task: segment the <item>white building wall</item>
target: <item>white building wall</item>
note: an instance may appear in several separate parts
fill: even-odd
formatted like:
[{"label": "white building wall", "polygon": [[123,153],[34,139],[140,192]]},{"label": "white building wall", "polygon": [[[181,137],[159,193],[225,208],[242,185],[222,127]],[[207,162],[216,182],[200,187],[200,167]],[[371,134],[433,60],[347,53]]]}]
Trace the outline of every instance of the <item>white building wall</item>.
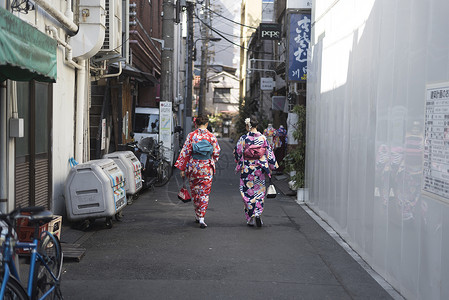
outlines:
[{"label": "white building wall", "polygon": [[[52,209],[54,213],[65,215],[64,187],[66,178],[70,168],[69,159],[74,156],[75,114],[75,76],[76,70],[72,67],[65,63],[65,55],[64,48],[58,44],[57,53],[57,76],[56,83],[52,84],[53,92],[52,99],[53,103],[52,110],[52,147],[51,151],[52,163]],[[27,14],[15,14],[45,33],[45,25],[53,26],[58,29],[59,37],[65,41],[64,31],[60,23],[56,21],[41,9],[31,11]],[[53,7],[63,13],[66,11],[66,1],[53,0],[48,2]],[[10,168],[10,178],[14,178],[14,168]],[[14,191],[14,187],[13,182],[10,182],[10,191]],[[86,89],[89,88],[86,82]]]},{"label": "white building wall", "polygon": [[52,140],[52,158],[53,190],[53,211],[59,214],[65,214],[65,208],[64,191],[65,181],[70,170],[69,158],[74,157],[75,116],[75,70],[69,67],[63,63],[63,56],[60,47],[58,53],[58,79],[53,85],[53,122],[52,127],[53,131]]},{"label": "white building wall", "polygon": [[408,299],[449,299],[449,261],[444,255],[449,252],[449,202],[440,201],[421,192],[423,162],[426,85],[434,83],[449,82],[448,0],[417,1],[353,0],[328,1],[314,1],[312,27],[311,55],[308,69],[307,108],[307,148],[306,185],[309,190],[307,204],[330,224],[374,269]]}]

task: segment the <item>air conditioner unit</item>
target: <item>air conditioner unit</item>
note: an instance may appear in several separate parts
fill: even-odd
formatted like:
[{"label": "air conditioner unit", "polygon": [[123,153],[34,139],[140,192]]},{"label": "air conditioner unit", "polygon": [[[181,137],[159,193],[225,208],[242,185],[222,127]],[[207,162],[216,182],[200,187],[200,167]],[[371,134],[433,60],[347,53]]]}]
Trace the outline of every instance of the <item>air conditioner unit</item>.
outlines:
[{"label": "air conditioner unit", "polygon": [[106,26],[105,37],[103,45],[100,51],[107,52],[113,52],[121,53],[122,35],[122,0],[105,0],[106,22]]}]

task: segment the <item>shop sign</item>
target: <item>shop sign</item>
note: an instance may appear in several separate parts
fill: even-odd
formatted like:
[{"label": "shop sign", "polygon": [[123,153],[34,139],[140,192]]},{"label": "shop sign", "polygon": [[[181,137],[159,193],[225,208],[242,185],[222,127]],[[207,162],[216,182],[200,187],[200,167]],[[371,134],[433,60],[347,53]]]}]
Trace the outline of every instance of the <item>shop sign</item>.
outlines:
[{"label": "shop sign", "polygon": [[281,25],[276,23],[261,23],[260,26],[260,39],[263,40],[281,40]]},{"label": "shop sign", "polygon": [[160,102],[160,123],[159,138],[159,142],[162,142],[164,146],[170,149],[171,149],[171,129],[172,103],[170,102]]},{"label": "shop sign", "polygon": [[288,77],[288,81],[295,82],[305,82],[307,79],[307,60],[309,51],[311,22],[311,17],[310,13],[294,13],[290,15],[289,43],[288,54],[289,60]]}]

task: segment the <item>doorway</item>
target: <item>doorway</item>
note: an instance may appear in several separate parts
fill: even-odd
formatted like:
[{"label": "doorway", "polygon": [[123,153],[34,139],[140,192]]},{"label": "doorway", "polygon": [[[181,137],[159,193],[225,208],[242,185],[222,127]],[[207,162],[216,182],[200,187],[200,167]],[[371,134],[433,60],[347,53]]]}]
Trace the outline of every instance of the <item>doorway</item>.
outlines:
[{"label": "doorway", "polygon": [[17,92],[18,112],[19,118],[24,118],[24,137],[20,138],[16,138],[15,147],[15,207],[38,206],[43,206],[51,210],[52,189],[51,191],[51,143],[52,89],[52,84],[42,82],[31,81],[27,82],[17,82]]}]

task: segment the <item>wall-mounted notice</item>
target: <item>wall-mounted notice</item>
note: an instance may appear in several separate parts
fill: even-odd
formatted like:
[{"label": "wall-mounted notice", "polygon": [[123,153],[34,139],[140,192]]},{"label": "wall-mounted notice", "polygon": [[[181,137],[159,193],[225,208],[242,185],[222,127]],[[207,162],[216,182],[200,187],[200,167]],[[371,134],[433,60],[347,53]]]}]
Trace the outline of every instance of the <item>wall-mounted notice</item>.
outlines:
[{"label": "wall-mounted notice", "polygon": [[424,154],[423,177],[423,191],[429,193],[439,199],[444,201],[449,202],[449,83],[435,85],[428,85],[426,91],[426,112],[425,131]]}]

